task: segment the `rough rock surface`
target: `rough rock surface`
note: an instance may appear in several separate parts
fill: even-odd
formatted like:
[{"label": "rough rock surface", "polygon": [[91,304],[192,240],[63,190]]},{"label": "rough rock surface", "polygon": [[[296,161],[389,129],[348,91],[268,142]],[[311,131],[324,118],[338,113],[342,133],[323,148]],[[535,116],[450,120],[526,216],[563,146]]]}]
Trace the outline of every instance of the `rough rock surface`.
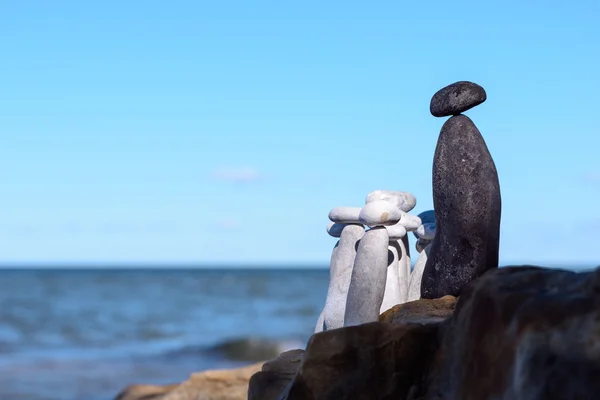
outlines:
[{"label": "rough rock surface", "polygon": [[433,116],[437,117],[441,117],[453,115],[457,115],[470,109],[482,103],[486,100],[487,96],[484,88],[472,82],[464,81],[459,81],[443,88],[436,92],[432,98],[430,104],[430,111]]},{"label": "rough rock surface", "polygon": [[245,400],[247,397],[247,390],[249,381],[252,375],[261,369],[263,362],[240,368],[227,370],[214,370],[196,373],[192,374],[188,380],[180,384],[163,386],[145,385],[133,385],[127,388],[117,396],[115,400],[232,400]]},{"label": "rough rock surface", "polygon": [[310,399],[404,399],[423,394],[427,368],[435,353],[438,345],[438,333],[444,318],[451,314],[456,300],[449,296],[443,299],[421,300],[394,307],[380,316],[380,322],[376,322],[328,331],[313,335],[305,352],[301,350],[284,353],[278,358],[266,364],[262,371],[254,375],[250,381],[248,400]]},{"label": "rough rock surface", "polygon": [[451,117],[443,126],[436,147],[433,165],[433,195],[436,223],[436,232],[422,277],[421,298],[437,298],[447,295],[459,296],[464,285],[480,276],[488,270],[498,266],[501,208],[500,186],[495,165],[482,136],[472,121],[464,115]]},{"label": "rough rock surface", "polygon": [[390,309],[381,314],[379,320],[385,322],[397,325],[408,323],[439,323],[452,315],[454,310],[457,299],[452,296],[445,296],[439,299],[423,299],[396,305]]},{"label": "rough rock surface", "polygon": [[304,354],[304,350],[299,349],[285,352],[275,359],[264,364],[261,371],[254,374],[250,379],[248,391],[248,400],[276,400],[296,375]]},{"label": "rough rock surface", "polygon": [[297,351],[295,358],[284,354],[272,364],[271,380],[264,378],[252,378],[249,391],[251,400],[320,399],[501,400],[600,399],[600,270],[579,273],[528,266],[494,269],[466,286],[458,300],[450,296],[431,300],[423,299],[394,307],[380,316],[381,321],[314,334],[300,362],[301,350]]},{"label": "rough rock surface", "polygon": [[438,324],[408,324],[396,325],[380,322],[366,324],[318,333],[312,336],[297,374],[282,393],[281,400],[332,399],[340,400],[349,399],[402,399],[421,390],[424,374],[434,355],[438,345],[437,336]]},{"label": "rough rock surface", "polygon": [[449,321],[437,361],[430,375],[430,384],[426,399],[445,400],[477,400],[484,399],[529,400],[600,399],[600,304],[600,270],[582,273],[525,266],[502,268],[490,271],[463,290],[453,316]]}]

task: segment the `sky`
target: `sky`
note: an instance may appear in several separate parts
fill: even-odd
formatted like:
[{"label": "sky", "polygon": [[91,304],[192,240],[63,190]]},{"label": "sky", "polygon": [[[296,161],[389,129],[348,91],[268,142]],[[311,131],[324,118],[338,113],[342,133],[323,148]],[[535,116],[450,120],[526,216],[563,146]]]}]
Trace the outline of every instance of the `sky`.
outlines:
[{"label": "sky", "polygon": [[502,197],[500,264],[531,263],[552,266],[591,266],[600,264],[600,135],[598,119],[600,84],[600,3],[596,1],[415,2],[303,1],[35,1],[3,0],[0,15],[0,265],[233,265],[264,266],[327,265],[335,242],[326,232],[328,210],[337,206],[362,206],[368,192],[379,189],[409,191],[418,198],[414,214],[432,208],[432,163],[437,137],[445,119],[431,116],[428,103],[437,90],[460,79],[476,82],[486,89],[488,101],[466,112],[482,133],[498,168]]}]

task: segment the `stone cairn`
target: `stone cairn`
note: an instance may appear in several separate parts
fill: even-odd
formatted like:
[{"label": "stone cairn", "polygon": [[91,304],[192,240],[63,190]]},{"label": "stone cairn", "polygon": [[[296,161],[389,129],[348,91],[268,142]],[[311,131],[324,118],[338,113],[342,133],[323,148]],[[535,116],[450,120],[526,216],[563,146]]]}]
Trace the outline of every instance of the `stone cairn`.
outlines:
[{"label": "stone cairn", "polygon": [[473,82],[461,81],[442,88],[433,97],[430,104],[430,113],[436,117],[452,116],[443,124],[439,135],[433,161],[433,200],[436,217],[437,232],[431,244],[421,278],[421,297],[432,299],[448,295],[459,296],[463,287],[489,270],[498,267],[501,208],[500,186],[496,168],[483,137],[471,119],[462,113],[484,102],[487,97],[485,90]]},{"label": "stone cairn", "polygon": [[[377,321],[381,313],[396,305],[409,301],[413,297],[420,298],[422,268],[411,271],[411,262],[407,232],[413,232],[418,239],[417,250],[420,254],[417,265],[424,265],[426,260],[425,250],[435,235],[435,221],[432,209],[417,216],[408,214],[416,206],[416,198],[408,192],[378,190],[368,194],[364,207],[336,207],[329,212],[330,223],[327,227],[328,235],[339,239],[333,249],[330,264],[330,281],[325,305],[316,325],[315,332]],[[420,216],[425,218],[424,224]]]},{"label": "stone cairn", "polygon": [[[483,138],[474,123],[462,113],[484,102],[487,97],[485,90],[474,82],[460,81],[443,88],[433,95],[430,105],[430,113],[436,117],[451,116],[443,126],[439,135],[433,161],[433,196],[434,208],[415,216],[408,214],[416,205],[416,198],[410,193],[379,190],[368,194],[364,207],[340,207],[332,209],[329,216],[328,234],[339,239],[333,250],[330,265],[330,282],[325,306],[318,320],[315,332],[377,321],[380,314],[395,305],[424,298],[434,299],[449,295],[457,297],[464,286],[490,269],[498,267],[501,202],[499,183],[496,167]],[[407,231],[412,231],[417,239],[416,248],[419,256],[412,272]]]}]

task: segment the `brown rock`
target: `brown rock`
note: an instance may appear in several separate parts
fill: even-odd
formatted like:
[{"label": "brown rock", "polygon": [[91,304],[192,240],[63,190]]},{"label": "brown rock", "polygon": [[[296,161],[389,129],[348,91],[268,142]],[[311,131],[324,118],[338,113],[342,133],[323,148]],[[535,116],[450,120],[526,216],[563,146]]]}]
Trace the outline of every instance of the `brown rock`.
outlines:
[{"label": "brown rock", "polygon": [[[379,322],[327,331],[313,335],[303,356],[297,373],[291,378],[300,359],[301,351],[295,357],[283,356],[268,364],[280,374],[266,374],[267,366],[251,380],[262,384],[261,392],[250,387],[250,400],[407,399],[416,400],[520,400],[600,399],[600,270],[583,273],[524,266],[494,269],[464,287],[459,300],[449,296],[433,300],[421,300],[399,305],[381,315]],[[272,391],[265,390],[272,383]]]},{"label": "brown rock", "polygon": [[306,351],[296,350],[284,353],[280,357],[266,363],[261,370],[251,378],[248,393],[248,400],[309,399],[375,399],[396,396],[416,395],[424,392],[423,382],[438,344],[438,331],[442,321],[452,314],[456,300],[452,295],[439,299],[423,299],[396,306],[381,315],[380,322],[327,331],[313,335]]},{"label": "brown rock", "polygon": [[398,326],[387,323],[374,322],[366,324],[321,332],[313,335],[309,343],[298,373],[284,391],[281,398],[286,400],[327,399],[343,400],[348,399],[362,400],[391,399],[403,399],[423,393],[424,378],[438,345],[438,324],[406,324]]},{"label": "brown rock", "polygon": [[287,386],[293,379],[297,372],[300,366],[304,352],[304,350],[294,350],[282,353],[279,357],[264,364],[261,371],[252,376],[249,383],[248,396],[248,400],[276,400]]},{"label": "brown rock", "polygon": [[453,314],[454,308],[457,300],[456,297],[448,295],[438,299],[421,299],[397,305],[386,311],[379,316],[379,321],[399,325],[405,323],[437,323],[441,322]]},{"label": "brown rock", "polygon": [[120,393],[114,400],[155,400],[160,398],[167,393],[172,390],[176,388],[180,384],[162,385],[164,386],[154,385],[146,385],[141,384],[137,385],[132,385],[127,388]]},{"label": "brown rock", "polygon": [[517,400],[600,399],[600,270],[582,273],[525,266],[492,270],[465,287],[445,333],[442,347],[430,377],[430,386],[425,399],[448,400],[512,399]]},{"label": "brown rock", "polygon": [[214,370],[196,373],[192,374],[189,380],[177,385],[156,386],[148,385],[132,385],[119,394],[115,400],[196,400],[200,399],[205,400],[243,400],[247,399],[248,383],[253,374],[261,369],[263,362],[236,369],[222,370]]}]

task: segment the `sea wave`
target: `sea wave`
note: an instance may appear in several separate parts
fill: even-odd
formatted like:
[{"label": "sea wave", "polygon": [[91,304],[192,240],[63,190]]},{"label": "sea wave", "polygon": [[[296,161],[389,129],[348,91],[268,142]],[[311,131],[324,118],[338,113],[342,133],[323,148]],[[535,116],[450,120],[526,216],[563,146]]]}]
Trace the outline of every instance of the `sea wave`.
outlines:
[{"label": "sea wave", "polygon": [[276,339],[256,337],[241,337],[237,338],[225,339],[211,346],[185,346],[177,350],[166,352],[164,356],[171,357],[189,356],[202,357],[208,357],[214,359],[222,359],[232,361],[255,362],[272,359],[276,357],[283,352],[294,349],[304,348],[306,342],[300,339],[295,338],[285,339]]}]

